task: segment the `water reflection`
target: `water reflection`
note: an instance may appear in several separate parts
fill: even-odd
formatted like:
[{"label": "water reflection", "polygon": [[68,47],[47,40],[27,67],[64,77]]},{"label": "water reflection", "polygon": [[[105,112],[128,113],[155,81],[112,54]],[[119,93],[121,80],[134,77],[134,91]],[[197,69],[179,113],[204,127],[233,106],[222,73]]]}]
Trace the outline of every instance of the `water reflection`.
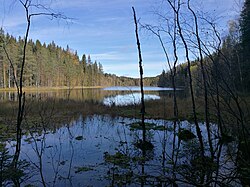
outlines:
[{"label": "water reflection", "polygon": [[[236,170],[235,161],[235,155],[237,155],[237,145],[235,141],[227,144],[220,144],[215,135],[213,144],[216,150],[218,162],[206,157],[206,167],[200,163],[199,145],[196,138],[189,140],[181,140],[180,133],[185,129],[191,132],[195,132],[195,127],[186,121],[180,122],[175,132],[172,121],[158,120],[146,120],[147,126],[147,140],[155,146],[144,153],[137,145],[142,133],[137,119],[132,119],[126,118],[94,115],[85,118],[81,117],[77,120],[62,126],[54,131],[44,128],[43,132],[36,132],[36,129],[30,129],[29,133],[22,136],[22,141],[21,160],[27,160],[30,164],[29,171],[25,170],[28,176],[25,181],[22,181],[22,186],[32,184],[47,186],[142,186],[161,186],[176,185],[183,186],[200,184],[200,177],[207,177],[212,176],[207,183],[211,184],[220,183],[224,185],[232,184],[236,184],[237,180],[236,176],[232,176],[232,172]],[[15,142],[8,141],[4,143],[7,150],[12,155]],[[201,123],[200,125],[204,138],[206,137],[206,127]],[[212,124],[213,135],[217,134],[217,126]],[[206,155],[209,155],[208,143],[206,143]]]},{"label": "water reflection", "polygon": [[[50,99],[61,99],[66,100],[85,101],[89,101],[100,102],[100,103],[106,98],[110,97],[114,97],[118,95],[129,95],[124,97],[125,99],[130,98],[130,94],[133,98],[132,94],[136,96],[137,96],[141,88],[137,87],[109,87],[104,89],[98,88],[73,89],[44,90],[40,90],[26,91],[26,98],[29,99],[45,100],[49,98]],[[145,87],[145,93],[147,98],[158,99],[156,98],[168,96],[166,97],[172,97],[172,88],[149,87]],[[0,101],[17,101],[17,95],[16,91],[0,91]],[[183,97],[183,91],[179,89],[178,94],[179,97]]]},{"label": "water reflection", "polygon": [[[98,115],[90,116],[91,113],[83,113],[94,108],[93,112],[95,115],[101,108],[99,104],[95,109],[93,102],[101,103],[108,99],[113,104],[128,102],[137,103],[135,97],[140,98],[139,91],[124,90],[80,89],[76,90],[63,90],[38,93],[34,92],[27,92],[27,98],[35,98],[33,102],[28,102],[23,128],[25,134],[22,138],[21,160],[19,170],[13,172],[10,161],[15,148],[12,134],[5,134],[8,130],[12,132],[11,126],[0,125],[1,134],[0,139],[0,178],[3,185],[10,186],[21,183],[21,186],[29,185],[46,186],[169,186],[197,186],[201,185],[214,186],[237,186],[249,184],[249,142],[236,139],[229,141],[227,136],[219,134],[217,125],[211,124],[212,143],[215,157],[210,156],[208,143],[206,139],[207,135],[205,126],[200,124],[205,147],[205,157],[201,158],[194,126],[186,121],[179,122],[174,127],[173,122],[164,120],[147,120],[147,141],[154,145],[149,149],[143,150],[139,140],[142,136],[140,123],[135,119]],[[152,91],[145,91],[149,99],[167,98],[172,97],[171,91]],[[0,99],[15,100],[15,93],[3,92]],[[12,105],[5,107],[1,106],[0,111],[5,114],[13,110]],[[11,119],[2,124],[10,124],[14,122],[12,114]],[[84,107],[85,101],[94,101]],[[62,99],[53,103],[53,98]],[[101,106],[106,110],[111,107]],[[67,116],[65,111],[69,112],[71,116]],[[6,117],[1,114],[2,120]],[[77,112],[72,109],[77,107]]]},{"label": "water reflection", "polygon": [[[26,98],[29,99],[35,99],[39,100],[54,99],[72,100],[79,101],[97,101],[95,102],[101,101],[105,95],[106,94],[100,90],[102,89],[96,89],[90,88],[88,89],[70,89],[48,90],[26,91]],[[0,92],[0,101],[17,101],[17,93],[14,91],[4,91]]]},{"label": "water reflection", "polygon": [[[118,95],[104,98],[103,103],[105,105],[110,106],[112,105],[119,106],[136,105],[140,103],[141,101],[141,94],[139,93],[131,93],[133,94]],[[149,100],[153,100],[160,99],[160,96],[149,94],[145,94],[144,97],[145,101]]]},{"label": "water reflection", "polygon": [[[103,90],[116,91],[140,91],[141,88],[137,86],[117,86],[113,87],[108,87],[103,89]],[[143,87],[144,91],[172,91],[173,89],[174,88],[170,88],[156,87]],[[182,89],[178,89],[176,90],[180,90]]]}]

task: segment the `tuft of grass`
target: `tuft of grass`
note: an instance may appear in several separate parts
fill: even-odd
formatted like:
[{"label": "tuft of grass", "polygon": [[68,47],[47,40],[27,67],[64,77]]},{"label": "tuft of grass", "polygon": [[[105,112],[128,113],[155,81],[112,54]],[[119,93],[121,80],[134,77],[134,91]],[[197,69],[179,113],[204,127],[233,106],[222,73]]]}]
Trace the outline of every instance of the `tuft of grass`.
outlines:
[{"label": "tuft of grass", "polygon": [[155,126],[154,129],[155,130],[163,131],[166,130],[166,129],[164,125],[158,125],[160,126]]},{"label": "tuft of grass", "polygon": [[[145,126],[146,130],[157,130],[162,131],[166,130],[165,126],[161,125],[159,125],[157,126],[156,124],[152,123],[145,123]],[[143,130],[142,126],[140,122],[135,122],[137,123],[133,123],[129,124],[130,128],[130,130],[134,131],[135,130]]]},{"label": "tuft of grass", "polygon": [[[136,122],[136,123],[129,124],[131,130],[143,130],[142,125],[140,122]],[[153,130],[156,126],[156,124],[152,123],[145,123],[145,126],[146,130]]]},{"label": "tuft of grass", "polygon": [[79,141],[82,140],[83,140],[83,136],[78,136],[74,138]]},{"label": "tuft of grass", "polygon": [[145,142],[141,140],[140,140],[135,143],[135,147],[136,147],[142,150],[153,150],[154,149],[154,145],[150,142],[149,141],[145,141]]},{"label": "tuft of grass", "polygon": [[83,166],[81,167],[75,167],[76,171],[75,169],[75,173],[80,173],[90,171],[94,170],[92,169],[94,168]]},{"label": "tuft of grass", "polygon": [[121,153],[122,152],[117,152],[113,155],[112,155],[107,152],[104,153],[104,158],[105,162],[114,164],[124,168],[127,168],[129,165],[130,161],[130,157],[125,154]]}]

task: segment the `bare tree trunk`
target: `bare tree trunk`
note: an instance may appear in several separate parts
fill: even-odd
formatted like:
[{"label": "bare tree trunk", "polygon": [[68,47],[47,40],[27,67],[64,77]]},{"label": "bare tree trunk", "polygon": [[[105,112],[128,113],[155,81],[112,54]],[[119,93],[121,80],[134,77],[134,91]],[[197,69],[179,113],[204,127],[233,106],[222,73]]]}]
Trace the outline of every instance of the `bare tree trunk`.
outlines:
[{"label": "bare tree trunk", "polygon": [[4,48],[7,58],[13,71],[13,74],[18,96],[18,109],[16,127],[16,148],[12,162],[13,167],[17,169],[17,164],[18,162],[21,149],[21,143],[22,131],[21,127],[24,115],[25,105],[25,93],[23,90],[23,81],[24,69],[26,61],[26,52],[31,21],[31,18],[35,16],[42,16],[40,15],[46,16],[50,16],[56,18],[61,18],[66,19],[66,17],[65,17],[60,14],[51,13],[47,8],[42,6],[45,11],[49,11],[48,12],[30,13],[29,11],[32,5],[33,7],[32,0],[28,0],[22,1],[24,0],[19,0],[19,2],[23,7],[25,11],[26,20],[27,24],[26,30],[24,38],[23,52],[21,64],[21,69],[19,81],[19,85],[15,73],[16,75],[16,71],[15,69],[12,61],[7,52],[5,46]]},{"label": "bare tree trunk", "polygon": [[240,51],[239,53],[238,49],[236,53],[237,57],[237,61],[239,73],[240,79],[239,77],[240,81],[240,86],[243,92],[245,93],[245,88],[243,84],[243,77],[242,72],[241,63],[239,55]]},{"label": "bare tree trunk", "polygon": [[193,86],[193,81],[191,71],[191,62],[189,56],[189,52],[187,43],[183,34],[182,29],[180,23],[179,13],[181,4],[180,0],[178,0],[178,2],[177,9],[172,3],[170,0],[168,0],[168,2],[172,8],[176,15],[176,22],[179,34],[182,42],[184,46],[186,57],[188,65],[189,84],[192,102],[192,106],[194,121],[196,128],[196,132],[199,140],[201,152],[201,155],[204,159],[204,147],[203,140],[197,117],[196,112],[196,107],[194,95]]},{"label": "bare tree trunk", "polygon": [[204,106],[205,112],[205,120],[207,131],[209,145],[210,149],[210,153],[212,158],[214,157],[213,148],[210,131],[210,127],[209,112],[208,98],[207,83],[205,71],[203,59],[202,49],[200,37],[199,32],[198,24],[198,20],[196,15],[192,8],[190,6],[190,0],[188,0],[188,8],[192,13],[194,18],[195,24],[195,35],[197,40],[199,53],[200,59],[201,70],[203,81],[204,90],[204,94],[205,108]]},{"label": "bare tree trunk", "polygon": [[[177,48],[177,29],[176,18],[176,14],[173,15],[175,15],[174,20],[174,37],[173,35],[172,40],[174,51],[174,57],[175,59],[172,72],[172,84],[174,92],[174,128],[174,134],[173,145],[172,150],[173,148],[172,156],[172,160],[174,164],[173,165],[173,177],[172,175],[174,182],[176,177],[175,171],[176,173],[176,168],[178,153],[179,152],[180,140],[178,139],[177,145],[177,149],[176,148],[176,132],[177,124],[179,124],[179,116],[177,100],[176,89],[176,83],[175,79],[176,75],[176,66],[178,61]],[[175,150],[178,150],[177,151],[175,154]],[[177,128],[180,130],[180,127]],[[175,159],[174,157],[175,155]]]},{"label": "bare tree trunk", "polygon": [[141,97],[141,116],[143,132],[143,144],[145,144],[146,140],[146,136],[145,119],[145,107],[144,98],[143,81],[143,76],[142,59],[141,50],[139,38],[138,31],[138,27],[136,15],[134,7],[132,7],[134,17],[135,29],[136,38],[138,50],[139,60],[140,77],[140,81]]},{"label": "bare tree trunk", "polygon": [[[3,65],[4,67],[3,57],[4,56],[0,55],[0,87],[4,88],[3,87],[3,68],[4,70]],[[0,39],[1,39],[1,38],[0,37]]]},{"label": "bare tree trunk", "polygon": [[25,4],[21,1],[20,1],[23,5],[25,9],[26,13],[26,17],[27,25],[26,32],[24,40],[23,53],[22,60],[20,77],[19,81],[18,98],[18,111],[16,129],[16,137],[17,141],[16,148],[13,160],[13,165],[14,163],[15,168],[17,168],[17,164],[19,157],[21,149],[21,141],[22,131],[21,126],[23,119],[24,112],[25,106],[25,92],[23,92],[23,80],[24,68],[26,60],[26,52],[28,37],[29,34],[31,17],[29,13],[29,3],[27,0]]},{"label": "bare tree trunk", "polygon": [[3,63],[3,88],[6,88],[6,68],[4,62]]},{"label": "bare tree trunk", "polygon": [[9,65],[8,74],[8,88],[11,88],[11,65]]},{"label": "bare tree trunk", "polygon": [[[4,45],[3,49],[9,62],[10,67],[13,69],[13,73],[15,84],[17,88],[18,100],[18,110],[16,126],[16,149],[13,158],[12,162],[12,166],[16,169],[17,169],[17,165],[20,153],[21,143],[21,135],[22,137],[21,125],[23,118],[25,102],[25,93],[23,93],[21,94],[22,89],[19,87],[15,74],[13,63],[9,55]],[[13,182],[18,186],[20,185],[18,181],[18,179],[13,179]],[[21,79],[20,77],[20,82],[22,82]],[[26,43],[27,45],[27,41],[26,39]],[[24,58],[22,59],[25,59],[25,55]],[[25,64],[23,63],[22,63],[23,65]],[[23,68],[23,66],[20,67]],[[22,86],[22,84],[19,85]],[[26,44],[25,47],[26,49]],[[22,72],[23,74],[23,71]]]},{"label": "bare tree trunk", "polygon": [[203,52],[211,61],[213,65],[215,68],[215,73],[210,73],[212,78],[214,79],[215,85],[215,96],[216,98],[214,100],[214,95],[211,92],[213,88],[212,85],[213,83],[210,84],[210,88],[208,84],[208,86],[210,89],[210,94],[212,98],[214,101],[217,115],[217,121],[219,129],[219,133],[222,135],[224,130],[223,129],[222,123],[221,106],[220,93],[219,84],[220,78],[219,66],[219,60],[221,57],[221,52],[220,50],[222,42],[218,32],[216,29],[214,24],[206,19],[202,18],[212,27],[213,32],[218,40],[218,47],[217,45],[214,49],[216,50],[215,57],[213,53],[212,55],[210,51],[207,47],[206,44],[202,43],[202,40],[201,42],[204,48],[204,49],[201,48]]},{"label": "bare tree trunk", "polygon": [[[148,25],[142,26],[145,28],[150,31],[155,35],[158,37],[159,41],[164,52],[169,69],[170,70],[171,80],[173,91],[173,114],[174,118],[173,122],[174,126],[174,133],[172,149],[172,154],[171,158],[174,164],[173,165],[173,174],[172,179],[173,177],[173,183],[175,183],[175,177],[176,179],[175,173],[176,163],[175,158],[177,158],[178,154],[178,148],[177,150],[176,147],[176,130],[179,119],[178,110],[177,100],[176,89],[176,79],[175,81],[176,73],[176,67],[178,60],[176,40],[177,32],[176,17],[175,15],[174,22],[174,27],[172,31],[169,29],[172,28],[172,24],[170,27],[168,24],[168,29],[170,30],[162,30],[162,28],[161,28],[156,31],[154,29],[152,26]],[[173,65],[171,65],[167,49],[162,39],[160,31],[164,31],[163,32],[168,34],[171,40],[173,47],[174,51],[174,61]],[[165,160],[165,152],[163,155],[163,160]],[[177,143],[177,145],[179,149],[179,140]]]}]

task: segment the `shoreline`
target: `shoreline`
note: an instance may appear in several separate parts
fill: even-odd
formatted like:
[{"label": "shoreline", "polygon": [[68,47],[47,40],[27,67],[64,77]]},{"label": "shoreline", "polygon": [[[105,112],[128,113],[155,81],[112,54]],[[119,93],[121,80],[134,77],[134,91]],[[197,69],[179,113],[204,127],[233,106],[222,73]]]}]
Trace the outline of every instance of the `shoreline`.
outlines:
[{"label": "shoreline", "polygon": [[[92,89],[105,88],[105,86],[82,86],[84,87],[80,86],[70,87],[70,88],[66,86],[61,86],[59,87],[23,87],[23,91],[49,91],[64,90],[81,89]],[[4,92],[8,91],[9,92],[14,92],[18,90],[15,88],[0,88],[0,92]]]}]

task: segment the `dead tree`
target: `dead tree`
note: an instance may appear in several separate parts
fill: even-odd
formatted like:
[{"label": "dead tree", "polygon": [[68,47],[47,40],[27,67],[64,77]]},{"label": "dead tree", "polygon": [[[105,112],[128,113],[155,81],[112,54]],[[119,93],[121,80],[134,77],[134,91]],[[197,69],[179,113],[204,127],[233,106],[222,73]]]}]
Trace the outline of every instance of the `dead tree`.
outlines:
[{"label": "dead tree", "polygon": [[140,82],[141,98],[141,118],[142,122],[141,123],[143,131],[143,145],[145,145],[146,140],[146,136],[145,119],[145,108],[144,97],[143,80],[143,72],[142,61],[142,57],[140,43],[138,31],[138,22],[136,17],[136,13],[134,7],[132,7],[134,20],[135,25],[135,29],[136,39],[138,51],[139,62],[140,78]]},{"label": "dead tree", "polygon": [[[176,68],[178,60],[177,47],[177,33],[176,16],[174,16],[174,21],[170,26],[169,20],[163,16],[159,14],[157,15],[163,18],[164,22],[167,22],[167,28],[160,26],[160,27],[148,25],[142,25],[142,27],[149,31],[158,38],[159,41],[165,55],[167,64],[168,65],[171,78],[171,80],[173,91],[173,114],[174,118],[173,122],[174,126],[174,133],[172,149],[172,155],[170,156],[174,164],[173,165],[173,178],[175,178],[175,170],[177,162],[178,153],[179,149],[180,141],[179,139],[177,143],[178,145],[176,150],[176,136],[177,132],[176,131],[179,120],[177,97],[176,90],[177,92],[176,79]],[[171,44],[173,48],[174,60],[173,64],[172,65],[170,60],[168,48],[165,44],[162,37],[165,33],[166,34],[170,40]],[[164,160],[166,155],[163,155],[163,160]]]},{"label": "dead tree", "polygon": [[[22,57],[20,64],[21,69],[20,70],[20,77],[16,77],[15,74],[13,75],[16,88],[17,88],[18,100],[18,108],[16,124],[16,141],[15,152],[13,157],[12,164],[14,168],[17,168],[17,166],[21,149],[22,124],[24,116],[25,106],[25,93],[23,89],[23,83],[24,69],[26,62],[26,52],[31,22],[32,18],[38,16],[49,16],[52,18],[58,18],[67,20],[68,18],[65,16],[59,13],[54,13],[54,11],[49,8],[42,5],[36,2],[34,4],[32,0],[18,0],[18,1],[24,9],[25,13],[26,21],[27,24],[25,33],[24,38],[23,50]],[[13,63],[10,56],[7,51],[6,48],[4,48],[7,58],[14,73],[15,69]],[[38,12],[34,12],[35,9]],[[33,9],[33,11],[30,10]]]},{"label": "dead tree", "polygon": [[192,106],[193,116],[196,129],[196,132],[199,140],[201,153],[201,156],[204,157],[204,147],[203,140],[200,128],[198,122],[196,111],[196,105],[194,96],[193,85],[193,81],[191,71],[191,62],[189,54],[189,48],[186,40],[184,36],[182,27],[180,21],[180,12],[181,4],[180,0],[178,0],[177,4],[177,8],[175,3],[174,5],[171,0],[167,0],[169,4],[175,13],[176,17],[176,22],[178,30],[179,35],[184,46],[186,58],[188,66],[187,70],[188,70],[189,79],[190,95],[191,93]]},{"label": "dead tree", "polygon": [[210,153],[213,158],[213,148],[210,131],[210,127],[209,112],[208,94],[207,85],[207,80],[205,70],[203,57],[201,40],[199,32],[198,19],[196,14],[192,8],[191,8],[190,4],[190,0],[188,0],[188,8],[191,12],[194,18],[195,28],[195,36],[197,40],[198,49],[199,53],[199,60],[201,68],[202,77],[203,79],[204,93],[204,97],[205,107],[204,105],[205,113],[205,122],[207,130],[209,146],[210,148]]}]

